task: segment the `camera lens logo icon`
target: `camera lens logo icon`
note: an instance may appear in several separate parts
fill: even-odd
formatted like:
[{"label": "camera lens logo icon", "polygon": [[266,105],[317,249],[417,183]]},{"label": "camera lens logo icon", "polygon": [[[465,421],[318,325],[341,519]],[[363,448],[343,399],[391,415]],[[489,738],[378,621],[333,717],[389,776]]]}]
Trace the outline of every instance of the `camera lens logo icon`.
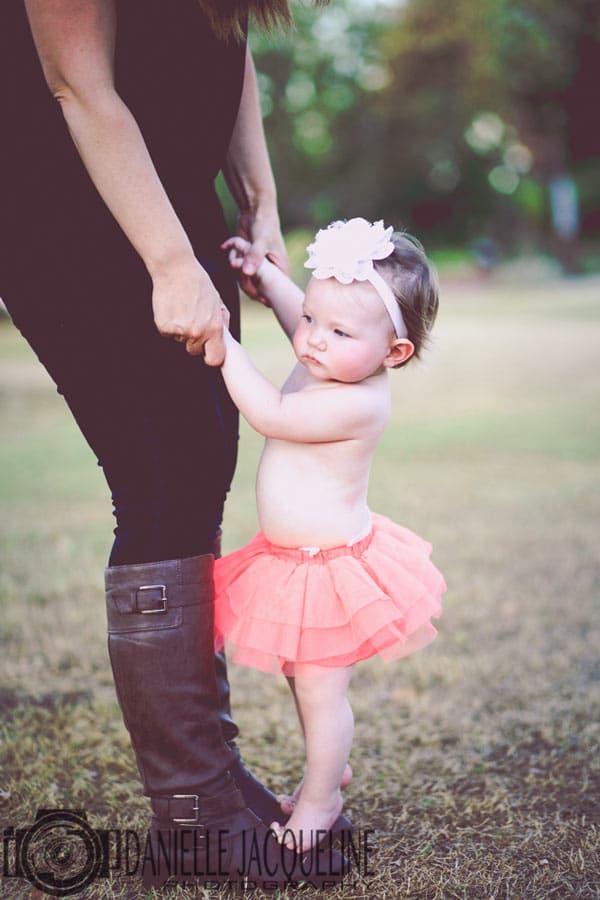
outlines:
[{"label": "camera lens logo icon", "polygon": [[32,885],[53,896],[66,896],[80,891],[86,887],[97,877],[103,862],[103,845],[97,832],[90,827],[84,813],[66,810],[40,811],[35,821],[25,833],[19,847],[19,860],[24,876]]}]

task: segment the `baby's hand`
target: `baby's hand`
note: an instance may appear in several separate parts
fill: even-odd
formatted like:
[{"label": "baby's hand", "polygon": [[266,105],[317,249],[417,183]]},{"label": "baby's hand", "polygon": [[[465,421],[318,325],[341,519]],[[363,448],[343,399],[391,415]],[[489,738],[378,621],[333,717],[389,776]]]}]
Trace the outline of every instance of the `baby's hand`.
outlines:
[{"label": "baby's hand", "polygon": [[[239,271],[239,276],[241,276],[244,263],[249,250],[252,246],[250,242],[239,236],[235,236],[228,239],[221,245],[221,249],[228,250],[228,258],[231,267]],[[267,267],[272,264],[265,257],[258,270],[254,275],[250,276],[244,273],[245,277],[250,279],[252,285],[256,288],[257,296],[261,295],[263,288],[263,282],[262,277]]]},{"label": "baby's hand", "polygon": [[247,254],[251,246],[250,242],[239,236],[233,236],[221,244],[221,249],[228,250],[228,257],[231,267],[235,269],[241,269]]}]

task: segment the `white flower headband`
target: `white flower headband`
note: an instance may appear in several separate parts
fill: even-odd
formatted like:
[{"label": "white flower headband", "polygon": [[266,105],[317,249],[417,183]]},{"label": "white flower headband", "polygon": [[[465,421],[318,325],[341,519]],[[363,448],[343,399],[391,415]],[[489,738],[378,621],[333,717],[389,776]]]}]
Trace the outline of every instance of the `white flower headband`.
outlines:
[{"label": "white flower headband", "polygon": [[392,227],[385,228],[382,220],[372,223],[363,218],[358,217],[345,221],[335,221],[326,228],[319,230],[313,243],[307,247],[309,257],[304,266],[313,270],[313,278],[322,279],[333,277],[342,284],[349,284],[353,281],[368,281],[375,288],[382,300],[391,319],[398,339],[407,337],[407,329],[402,317],[399,305],[387,284],[375,269],[372,261],[386,258],[394,251],[394,245],[391,241]]}]

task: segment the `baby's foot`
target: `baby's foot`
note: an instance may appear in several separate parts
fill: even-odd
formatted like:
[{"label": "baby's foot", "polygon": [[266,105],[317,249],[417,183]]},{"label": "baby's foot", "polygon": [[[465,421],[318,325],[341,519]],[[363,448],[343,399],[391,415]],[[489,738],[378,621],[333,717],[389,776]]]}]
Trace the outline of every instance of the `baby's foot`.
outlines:
[{"label": "baby's foot", "polygon": [[341,813],[343,803],[339,789],[333,796],[328,803],[314,803],[303,797],[298,798],[293,812],[287,824],[283,826],[278,822],[273,822],[270,827],[278,835],[278,840],[288,848],[299,853],[306,852],[315,844],[322,840],[325,832],[329,831]]},{"label": "baby's foot", "polygon": [[[282,810],[286,815],[291,816],[300,797],[304,782],[303,778],[299,783],[292,795],[281,794],[276,796]],[[342,775],[340,786],[340,790],[345,790],[351,782],[353,774],[351,766],[347,764]]]}]

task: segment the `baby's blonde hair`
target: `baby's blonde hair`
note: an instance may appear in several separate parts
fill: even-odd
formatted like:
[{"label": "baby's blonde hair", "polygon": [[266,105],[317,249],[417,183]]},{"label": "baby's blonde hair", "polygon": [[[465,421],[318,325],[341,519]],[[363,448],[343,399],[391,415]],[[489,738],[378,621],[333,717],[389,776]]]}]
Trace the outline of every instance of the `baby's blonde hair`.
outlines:
[{"label": "baby's blonde hair", "polygon": [[[415,350],[413,356],[419,358],[423,349],[426,345],[438,311],[439,301],[439,289],[436,271],[428,258],[420,241],[406,232],[393,232],[391,239],[394,245],[394,250],[388,257],[374,262],[374,266],[389,286],[399,304],[408,334],[408,339],[413,343]],[[399,365],[395,369],[407,364],[413,357]]]}]

